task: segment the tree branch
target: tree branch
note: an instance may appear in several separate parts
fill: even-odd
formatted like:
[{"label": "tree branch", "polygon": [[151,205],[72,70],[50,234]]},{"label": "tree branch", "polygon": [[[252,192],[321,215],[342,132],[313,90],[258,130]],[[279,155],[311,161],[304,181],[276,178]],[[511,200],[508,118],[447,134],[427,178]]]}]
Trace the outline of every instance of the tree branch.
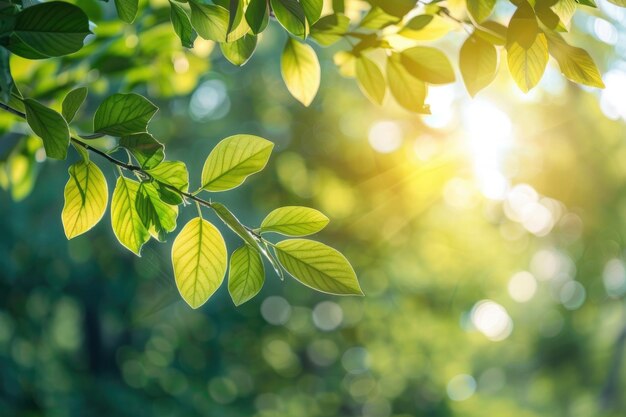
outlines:
[{"label": "tree branch", "polygon": [[[160,181],[154,178],[147,172],[140,167],[132,164],[123,162],[96,148],[70,135],[70,139],[72,143],[98,155],[121,168],[131,172],[138,173],[145,178],[155,181],[160,185],[174,192],[187,199],[192,200],[201,205],[215,210],[211,202],[203,199],[191,193],[180,190],[169,184]],[[26,114],[5,104],[0,102],[0,108],[23,119],[26,119]],[[263,240],[261,236],[251,228],[240,223],[246,230],[256,238],[260,240]],[[101,134],[87,135],[86,137],[101,137]],[[217,216],[226,224],[219,215]]]}]

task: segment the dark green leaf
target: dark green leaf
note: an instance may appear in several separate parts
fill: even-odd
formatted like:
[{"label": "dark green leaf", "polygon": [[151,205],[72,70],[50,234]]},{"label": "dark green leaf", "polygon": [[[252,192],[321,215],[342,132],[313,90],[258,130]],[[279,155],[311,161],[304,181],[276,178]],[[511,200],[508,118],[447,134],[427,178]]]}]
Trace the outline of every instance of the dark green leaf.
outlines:
[{"label": "dark green leaf", "polygon": [[120,139],[119,145],[129,150],[143,169],[150,169],[155,167],[161,163],[165,157],[164,152],[164,146],[159,142],[149,133],[140,133],[132,135],[125,136]]},{"label": "dark green leaf", "polygon": [[119,18],[128,23],[132,23],[137,15],[138,7],[138,0],[115,0],[115,4]]},{"label": "dark green leaf", "polygon": [[170,14],[171,22],[176,33],[181,40],[182,47],[192,48],[197,35],[191,24],[189,17],[182,7],[174,2],[170,2],[171,9]]},{"label": "dark green leaf", "polygon": [[307,34],[307,27],[305,13],[301,4],[296,0],[271,0],[271,6],[275,16],[278,21],[287,31],[295,36],[302,38],[306,38]]},{"label": "dark green leaf", "polygon": [[42,138],[46,154],[49,158],[58,159],[66,159],[70,139],[69,130],[66,120],[60,114],[32,99],[26,99],[24,102],[27,122],[38,137]]},{"label": "dark green leaf", "polygon": [[315,24],[320,18],[322,12],[323,6],[323,0],[300,0],[301,5],[304,10],[305,16],[307,20],[309,25]]},{"label": "dark green leaf", "polygon": [[142,96],[134,93],[126,94],[117,93],[110,96],[103,101],[96,111],[94,118],[94,131],[97,133],[102,133],[114,136],[123,136],[146,131],[148,123],[156,112],[158,108],[148,100]]},{"label": "dark green leaf", "polygon": [[14,28],[10,36],[7,47],[12,52],[27,59],[41,59],[66,55],[77,51],[82,48],[84,39],[90,33],[87,15],[78,7],[68,3],[54,1],[36,5],[23,10],[16,16]]},{"label": "dark green leaf", "polygon": [[267,27],[269,20],[269,7],[268,0],[250,0],[250,1],[246,10],[245,15],[246,20],[251,30],[254,34],[258,34],[262,32]]},{"label": "dark green leaf", "polygon": [[64,99],[62,103],[62,114],[68,123],[72,121],[76,113],[86,98],[88,91],[87,87],[79,87],[69,92]]},{"label": "dark green leaf", "polygon": [[14,84],[14,81],[11,74],[10,69],[9,61],[10,55],[9,51],[4,48],[0,47],[0,100],[8,104]]},{"label": "dark green leaf", "polygon": [[142,182],[139,187],[136,198],[135,207],[140,217],[145,228],[149,230],[159,241],[165,241],[165,234],[175,230],[178,213],[178,207],[163,202],[154,184],[145,182]]}]

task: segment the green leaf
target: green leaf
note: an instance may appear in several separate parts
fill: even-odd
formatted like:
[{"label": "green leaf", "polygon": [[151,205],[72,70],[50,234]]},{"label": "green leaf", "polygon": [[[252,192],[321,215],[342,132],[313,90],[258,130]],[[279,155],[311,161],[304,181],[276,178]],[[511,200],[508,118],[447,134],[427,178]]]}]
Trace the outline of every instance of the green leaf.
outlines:
[{"label": "green leaf", "polygon": [[393,16],[384,12],[380,7],[372,7],[363,18],[359,24],[359,27],[366,29],[370,29],[377,30],[382,29],[390,25],[398,23],[401,19],[397,16]]},{"label": "green leaf", "polygon": [[173,205],[178,205],[182,203],[183,199],[181,195],[177,192],[157,182],[156,181],[155,186],[162,201],[168,204]]},{"label": "green leaf", "polygon": [[493,21],[484,21],[480,26],[486,30],[476,29],[473,34],[494,45],[505,45],[507,41],[507,27]]},{"label": "green leaf", "polygon": [[355,273],[348,261],[343,255],[334,249],[318,242],[304,239],[290,239],[279,242],[275,247],[277,256],[281,264],[292,276],[305,285],[321,292],[338,295],[363,295]]},{"label": "green leaf", "polygon": [[300,4],[301,4],[304,11],[305,16],[309,25],[315,24],[320,18],[322,12],[323,6],[323,0],[300,0]]},{"label": "green leaf", "polygon": [[429,47],[418,46],[404,50],[400,53],[401,60],[403,65],[408,72],[415,77],[423,81],[433,84],[444,84],[454,82],[455,78],[454,71],[447,57],[444,53],[437,49]]},{"label": "green leaf", "polygon": [[498,63],[498,53],[496,47],[475,34],[473,34],[466,39],[460,51],[459,67],[466,87],[470,95],[474,96],[481,90],[491,83],[496,76]]},{"label": "green leaf", "polygon": [[102,133],[114,136],[123,136],[138,133],[146,132],[148,123],[156,112],[158,108],[148,100],[142,96],[134,93],[126,94],[117,93],[106,98],[100,105],[96,111],[94,118],[94,131],[97,133]]},{"label": "green leaf", "polygon": [[264,31],[268,24],[269,20],[269,5],[267,0],[250,0],[247,8],[245,14],[245,18],[253,34],[258,34]]},{"label": "green leaf", "polygon": [[69,92],[65,97],[62,103],[62,114],[68,123],[73,120],[78,110],[83,103],[86,98],[88,91],[86,87],[79,87]]},{"label": "green leaf", "polygon": [[89,34],[89,21],[86,14],[77,6],[63,2],[53,1],[35,5],[24,9],[16,15],[14,28],[10,35],[7,48],[15,54],[28,59],[42,59],[70,54],[82,48],[85,37]]},{"label": "green leaf", "polygon": [[507,30],[507,47],[515,42],[523,49],[529,49],[535,44],[539,31],[538,23],[533,9],[528,2],[525,0],[518,6],[518,8],[512,17]]},{"label": "green leaf", "polygon": [[250,29],[244,16],[244,4],[242,0],[228,0],[229,14],[229,19],[226,42],[233,42],[245,36],[250,30]]},{"label": "green leaf", "polygon": [[263,263],[258,251],[246,244],[232,252],[230,263],[228,283],[229,292],[235,305],[239,306],[257,295],[263,286],[265,279],[265,273]]},{"label": "green leaf", "polygon": [[334,14],[325,16],[320,19],[311,27],[310,36],[322,46],[329,46],[337,42],[342,39],[345,33],[349,30],[350,20],[348,17],[342,14]]},{"label": "green leaf", "polygon": [[9,61],[10,59],[10,54],[8,50],[0,47],[0,100],[6,103],[10,100],[11,96],[11,92],[14,85],[14,81],[11,74]]},{"label": "green leaf", "polygon": [[204,304],[219,287],[223,281],[227,266],[227,257],[226,246],[222,236],[217,228],[206,220],[199,217],[191,220],[187,223],[175,239],[172,249],[172,261],[176,285],[182,297],[194,310]]},{"label": "green leaf", "polygon": [[549,52],[556,60],[563,75],[572,81],[593,87],[604,88],[605,86],[596,65],[588,52],[583,49],[572,46],[566,43],[560,35],[555,33],[548,36],[548,46]]},{"label": "green leaf", "polygon": [[193,28],[187,14],[183,8],[174,2],[170,1],[171,10],[170,11],[170,17],[175,32],[180,39],[183,47],[189,48],[193,48],[194,42],[197,36],[196,32]]},{"label": "green leaf", "polygon": [[120,243],[138,256],[140,256],[141,247],[150,239],[150,234],[148,230],[144,225],[140,215],[137,211],[136,206],[136,201],[139,188],[139,182],[120,176],[117,180],[115,188],[112,196],[111,209],[111,222],[114,233]]},{"label": "green leaf", "polygon": [[219,6],[207,4],[200,4],[193,2],[189,2],[191,9],[191,23],[199,35],[204,39],[219,42],[225,42],[227,39],[229,20],[229,14],[227,10]]},{"label": "green leaf", "polygon": [[253,237],[251,233],[244,227],[229,209],[220,203],[215,202],[211,203],[211,207],[222,221],[234,232],[240,237],[248,244],[254,247],[259,248],[257,240]]},{"label": "green leaf", "polygon": [[416,6],[417,0],[373,0],[372,4],[381,8],[384,12],[389,14],[393,16],[402,17],[404,16]]},{"label": "green leaf", "polygon": [[507,59],[509,70],[513,78],[519,87],[523,92],[527,92],[535,86],[541,79],[546,67],[549,58],[547,40],[545,34],[541,33],[535,39],[534,43],[528,48],[524,48],[521,44],[514,42],[507,46]]},{"label": "green leaf", "polygon": [[64,206],[62,212],[62,221],[66,237],[71,239],[86,232],[95,226],[101,219],[105,212],[108,200],[108,189],[106,180],[100,169],[93,162],[85,161],[80,161],[70,166],[69,171],[70,177],[65,187],[64,194]]},{"label": "green leaf", "polygon": [[225,191],[236,187],[243,183],[248,176],[262,170],[266,165],[274,145],[269,141],[253,135],[242,134],[229,137],[219,142],[211,152],[205,162],[202,173],[202,189],[215,192]]},{"label": "green leaf", "polygon": [[390,90],[392,94],[398,103],[407,110],[419,113],[429,113],[429,110],[425,103],[427,88],[424,82],[412,76],[405,68],[402,64],[399,54],[393,52],[387,61],[387,78]]},{"label": "green leaf", "polygon": [[296,206],[286,206],[274,210],[268,214],[262,222],[260,229],[260,233],[269,232],[274,232],[289,236],[304,236],[319,232],[328,224],[329,220],[324,214],[312,208]]},{"label": "green leaf", "polygon": [[365,95],[372,101],[378,104],[382,104],[386,90],[386,85],[383,73],[379,68],[378,65],[371,60],[361,55],[356,59],[356,76],[359,86]]},{"label": "green leaf", "polygon": [[23,102],[25,107],[26,119],[33,132],[42,139],[46,154],[49,158],[56,159],[65,159],[67,155],[67,151],[70,141],[69,128],[66,121],[60,114],[32,99],[25,99]]},{"label": "green leaf", "polygon": [[270,0],[271,7],[278,21],[287,31],[295,36],[302,38],[306,38],[307,32],[307,24],[304,10],[301,4],[296,0]]},{"label": "green leaf", "polygon": [[155,167],[150,169],[146,169],[146,172],[151,175],[151,177],[160,182],[168,185],[182,192],[187,192],[189,184],[189,175],[185,164],[180,161],[164,161]]},{"label": "green leaf", "polygon": [[306,44],[299,42],[292,38],[289,38],[286,43],[281,56],[281,71],[283,79],[290,93],[294,97],[304,105],[309,106],[313,100],[319,88],[321,76],[320,65],[316,54],[312,47]]},{"label": "green leaf", "polygon": [[142,168],[147,169],[152,169],[161,163],[165,157],[163,144],[159,143],[150,133],[139,133],[133,135],[125,136],[120,139],[119,145],[130,151]]},{"label": "green leaf", "polygon": [[487,19],[492,13],[494,9],[496,4],[496,0],[466,0],[467,10],[477,23],[481,23]]},{"label": "green leaf", "polygon": [[139,187],[135,204],[138,213],[144,225],[151,233],[155,237],[160,241],[165,241],[165,234],[175,230],[178,213],[178,207],[164,203],[161,199],[155,184],[147,182],[142,182]]},{"label": "green leaf", "polygon": [[[607,0],[610,2],[618,6],[622,7],[626,7],[626,0]],[[582,2],[581,2],[581,4],[587,4]]]},{"label": "green leaf", "polygon": [[595,0],[576,0],[577,3],[583,5],[588,6],[593,8],[597,8],[597,6],[595,2]]},{"label": "green leaf", "polygon": [[245,64],[253,54],[257,44],[257,36],[248,34],[232,42],[224,43],[220,43],[220,48],[225,58],[234,65],[241,66]]},{"label": "green leaf", "polygon": [[132,23],[135,19],[138,9],[138,0],[115,0],[115,4],[117,11],[117,13],[120,19],[128,23]]}]

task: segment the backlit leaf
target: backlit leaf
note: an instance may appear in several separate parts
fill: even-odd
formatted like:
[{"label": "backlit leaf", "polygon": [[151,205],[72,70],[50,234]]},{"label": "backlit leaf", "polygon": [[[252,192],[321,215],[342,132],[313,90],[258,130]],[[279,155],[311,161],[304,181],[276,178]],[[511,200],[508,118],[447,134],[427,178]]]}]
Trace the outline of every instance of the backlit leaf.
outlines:
[{"label": "backlit leaf", "polygon": [[324,214],[312,208],[296,206],[286,206],[274,210],[268,214],[262,222],[260,228],[260,232],[274,232],[289,236],[304,236],[319,232],[328,224],[329,220]]},{"label": "backlit leaf", "polygon": [[454,71],[446,55],[438,49],[429,47],[418,46],[404,50],[400,54],[401,60],[403,65],[408,72],[415,77],[423,81],[434,84],[442,84],[454,82],[455,78]]},{"label": "backlit leaf", "polygon": [[301,4],[296,0],[270,0],[272,10],[278,21],[287,31],[295,36],[302,38],[305,38],[307,34],[307,24],[304,10]]},{"label": "backlit leaf", "polygon": [[185,164],[180,161],[164,161],[155,167],[150,169],[146,169],[146,172],[152,176],[156,180],[164,184],[166,184],[180,191],[187,192],[189,184],[189,175]]},{"label": "backlit leaf", "polygon": [[106,179],[100,170],[93,162],[85,161],[80,161],[70,166],[69,171],[70,177],[65,187],[64,194],[64,206],[62,212],[62,221],[66,237],[71,239],[86,232],[96,225],[104,215],[108,200],[108,189]]},{"label": "backlit leaf", "polygon": [[545,34],[541,33],[535,39],[535,41],[530,48],[526,49],[516,42],[512,43],[507,46],[507,60],[510,73],[517,84],[522,91],[527,92],[535,86],[541,79],[546,67],[548,60],[548,49],[547,40]]},{"label": "backlit leaf", "polygon": [[498,53],[496,47],[475,34],[473,34],[466,39],[460,51],[459,67],[466,87],[471,96],[473,96],[492,82],[496,75],[498,63]]},{"label": "backlit leaf", "polygon": [[363,92],[369,99],[378,104],[382,104],[385,95],[386,87],[384,76],[378,65],[371,60],[361,55],[356,60],[356,75],[359,86]]},{"label": "backlit leaf", "polygon": [[241,66],[245,64],[253,54],[257,44],[257,36],[248,34],[232,42],[224,43],[220,43],[220,48],[224,57],[234,65]]},{"label": "backlit leaf", "polygon": [[466,0],[468,11],[477,23],[481,23],[487,19],[492,13],[496,4],[496,0]]},{"label": "backlit leaf", "polygon": [[305,15],[309,25],[315,24],[320,18],[322,12],[323,6],[323,0],[300,0],[301,5],[304,10]]},{"label": "backlit leaf", "polygon": [[593,87],[604,88],[605,86],[596,65],[588,52],[583,49],[572,46],[566,43],[560,35],[555,33],[548,36],[548,46],[549,52],[556,60],[563,75],[572,81]]},{"label": "backlit leaf", "polygon": [[176,285],[182,297],[194,310],[204,304],[219,287],[223,281],[227,266],[227,257],[226,246],[222,236],[217,228],[206,220],[199,217],[189,221],[177,236],[172,247],[172,261]]},{"label": "backlit leaf", "polygon": [[281,71],[283,79],[291,95],[306,106],[310,105],[318,91],[321,78],[321,74],[320,65],[316,54],[312,47],[308,45],[289,38],[283,50],[281,58]]},{"label": "backlit leaf", "polygon": [[86,87],[79,87],[69,92],[65,97],[62,103],[62,114],[65,119],[68,123],[72,121],[76,113],[84,101],[87,95],[88,91]]},{"label": "backlit leaf", "polygon": [[154,183],[142,182],[139,187],[135,204],[138,213],[144,225],[151,233],[155,238],[161,241],[165,241],[165,234],[175,230],[178,213],[178,207],[162,201]]},{"label": "backlit leaf", "polygon": [[234,232],[240,237],[248,244],[253,247],[260,249],[258,242],[249,231],[244,227],[230,210],[222,204],[217,202],[212,202],[211,207],[222,221]]},{"label": "backlit leaf", "polygon": [[144,97],[135,93],[125,94],[117,93],[106,98],[99,106],[94,116],[94,131],[97,133],[102,133],[114,136],[121,136],[144,132],[147,130],[147,125],[158,109],[157,107]]},{"label": "backlit leaf", "polygon": [[229,137],[219,142],[211,152],[205,162],[202,173],[202,189],[215,192],[228,190],[234,188],[243,183],[248,176],[262,170],[266,164],[273,148],[273,143],[257,136],[241,134]]},{"label": "backlit leaf", "polygon": [[111,222],[114,233],[120,243],[125,247],[140,257],[141,247],[149,240],[150,236],[148,229],[144,226],[143,222],[136,208],[136,201],[139,188],[139,182],[120,176],[117,180],[113,194],[111,204]]},{"label": "backlit leaf", "polygon": [[65,120],[60,114],[32,99],[24,99],[24,104],[27,122],[35,134],[43,140],[44,147],[47,157],[54,159],[65,159],[67,155],[67,151],[70,139],[69,128]]},{"label": "backlit leaf", "polygon": [[149,133],[139,133],[133,135],[125,136],[120,139],[119,145],[127,149],[135,158],[143,169],[150,169],[155,167],[162,162],[165,156],[164,153],[164,146],[159,142]]},{"label": "backlit leaf", "polygon": [[429,110],[425,103],[426,94],[427,88],[424,82],[412,76],[401,63],[400,56],[396,53],[392,53],[387,62],[386,70],[389,87],[392,94],[398,103],[407,110],[419,113],[429,113]]},{"label": "backlit leaf", "polygon": [[234,304],[238,306],[253,298],[261,289],[264,283],[265,277],[265,273],[263,263],[258,251],[249,245],[245,244],[236,250],[231,254],[228,282],[228,289]]},{"label": "backlit leaf", "polygon": [[292,276],[305,285],[318,291],[331,294],[342,295],[363,295],[355,273],[348,261],[343,255],[334,249],[319,242],[303,239],[290,239],[279,242],[276,246],[276,254],[281,264]]},{"label": "backlit leaf", "polygon": [[189,2],[191,9],[191,23],[199,35],[204,39],[219,42],[225,42],[227,38],[229,19],[229,14],[227,10],[219,6],[208,4],[199,4],[195,2]]},{"label": "backlit leaf", "polygon": [[350,19],[346,16],[342,14],[334,14],[332,15],[324,16],[311,27],[310,36],[322,46],[328,46],[333,44],[342,39],[344,34],[348,31],[350,23]]}]

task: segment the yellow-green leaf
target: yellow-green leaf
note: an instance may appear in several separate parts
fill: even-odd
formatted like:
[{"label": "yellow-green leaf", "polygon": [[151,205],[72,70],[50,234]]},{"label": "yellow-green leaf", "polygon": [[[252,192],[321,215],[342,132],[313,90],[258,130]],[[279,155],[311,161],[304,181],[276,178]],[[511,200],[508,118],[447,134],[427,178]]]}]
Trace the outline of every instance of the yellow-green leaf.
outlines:
[{"label": "yellow-green leaf", "polygon": [[493,11],[497,0],[467,0],[467,9],[470,14],[476,22],[481,23],[489,17]]},{"label": "yellow-green leaf", "polygon": [[228,190],[236,187],[243,183],[248,176],[262,170],[266,165],[274,145],[273,143],[257,136],[242,134],[227,138],[218,143],[209,155],[204,165],[202,173],[202,189],[215,192]]},{"label": "yellow-green leaf", "polygon": [[146,169],[146,172],[150,174],[154,179],[164,184],[169,185],[181,191],[188,192],[189,178],[187,169],[184,163],[180,161],[165,161],[162,162],[154,168],[150,169]]},{"label": "yellow-green leaf", "polygon": [[253,54],[257,44],[257,36],[248,34],[232,42],[224,43],[220,43],[220,48],[224,57],[234,65],[241,66],[245,64]]},{"label": "yellow-green leaf", "polygon": [[113,230],[115,235],[121,244],[140,257],[141,246],[149,240],[150,235],[141,218],[136,208],[136,200],[139,187],[139,182],[123,177],[119,177],[113,193],[111,205],[111,221]]},{"label": "yellow-green leaf", "polygon": [[527,92],[535,86],[541,79],[546,67],[548,60],[548,49],[547,40],[545,34],[541,33],[535,38],[534,43],[527,49],[517,42],[513,42],[507,46],[507,60],[510,73],[517,84],[522,91]]},{"label": "yellow-green leaf", "polygon": [[64,206],[62,212],[62,221],[66,237],[70,239],[82,234],[94,227],[104,215],[108,200],[108,187],[104,176],[101,171],[93,162],[85,161],[80,161],[70,166],[69,171],[70,177],[65,187],[64,194]]},{"label": "yellow-green leaf", "polygon": [[159,142],[149,133],[141,133],[133,135],[125,136],[120,139],[119,145],[129,150],[143,169],[150,169],[155,167],[162,162],[165,156],[164,151],[164,146]]},{"label": "yellow-green leaf", "polygon": [[319,242],[303,239],[290,239],[279,242],[275,247],[277,256],[281,264],[292,276],[305,285],[321,292],[339,295],[363,295],[354,270],[345,257],[336,250]]},{"label": "yellow-green leaf", "polygon": [[219,6],[208,4],[201,4],[193,2],[189,2],[191,9],[191,21],[192,25],[200,37],[207,40],[212,40],[218,42],[225,42],[227,38],[229,22],[229,14],[227,10]]},{"label": "yellow-green leaf", "polygon": [[259,253],[256,249],[245,243],[243,246],[235,250],[231,255],[228,282],[228,289],[234,304],[238,306],[253,298],[261,289],[264,283],[265,277],[265,273],[263,263]]},{"label": "yellow-green leaf", "polygon": [[148,182],[144,182],[140,184],[135,205],[144,225],[149,231],[151,235],[160,241],[165,241],[165,235],[176,228],[176,222],[178,214],[178,207],[167,203],[162,200],[154,183]]},{"label": "yellow-green leaf", "polygon": [[572,81],[589,86],[601,88],[605,87],[597,67],[595,63],[587,51],[583,49],[567,44],[560,35],[553,33],[548,38],[548,46],[550,54],[555,58],[563,75]]},{"label": "yellow-green leaf", "polygon": [[273,13],[278,21],[287,31],[295,36],[306,39],[308,27],[304,10],[301,4],[298,0],[270,0],[270,3]]},{"label": "yellow-green leaf", "polygon": [[496,47],[473,33],[464,43],[460,51],[459,67],[466,87],[471,96],[473,96],[492,82],[496,75],[498,63],[498,53]]},{"label": "yellow-green leaf", "polygon": [[227,257],[226,246],[222,236],[217,228],[207,221],[199,217],[191,220],[187,223],[175,239],[172,249],[172,261],[176,285],[182,297],[194,310],[204,304],[219,287],[223,281],[227,266]]},{"label": "yellow-green leaf", "polygon": [[308,45],[289,38],[286,43],[281,56],[281,70],[283,79],[290,93],[299,101],[306,106],[310,105],[318,91],[320,83],[321,75],[320,65],[316,54],[312,47]]},{"label": "yellow-green leaf", "polygon": [[369,99],[378,104],[382,104],[386,90],[386,85],[383,73],[379,68],[378,65],[371,60],[361,55],[356,59],[356,75],[359,86],[363,92]]},{"label": "yellow-green leaf", "polygon": [[324,214],[312,208],[296,206],[286,206],[274,210],[267,215],[261,224],[260,232],[274,232],[290,236],[306,236],[320,231],[328,224],[329,220]]},{"label": "yellow-green leaf", "polygon": [[404,50],[400,53],[401,61],[405,69],[413,76],[425,82],[433,84],[444,84],[454,82],[455,78],[454,71],[446,55],[438,49],[429,47],[418,46]]},{"label": "yellow-green leaf", "polygon": [[387,62],[387,78],[390,90],[395,99],[401,106],[410,111],[421,113],[429,113],[429,108],[424,104],[427,88],[424,82],[412,76],[403,66],[397,53],[392,53]]}]

